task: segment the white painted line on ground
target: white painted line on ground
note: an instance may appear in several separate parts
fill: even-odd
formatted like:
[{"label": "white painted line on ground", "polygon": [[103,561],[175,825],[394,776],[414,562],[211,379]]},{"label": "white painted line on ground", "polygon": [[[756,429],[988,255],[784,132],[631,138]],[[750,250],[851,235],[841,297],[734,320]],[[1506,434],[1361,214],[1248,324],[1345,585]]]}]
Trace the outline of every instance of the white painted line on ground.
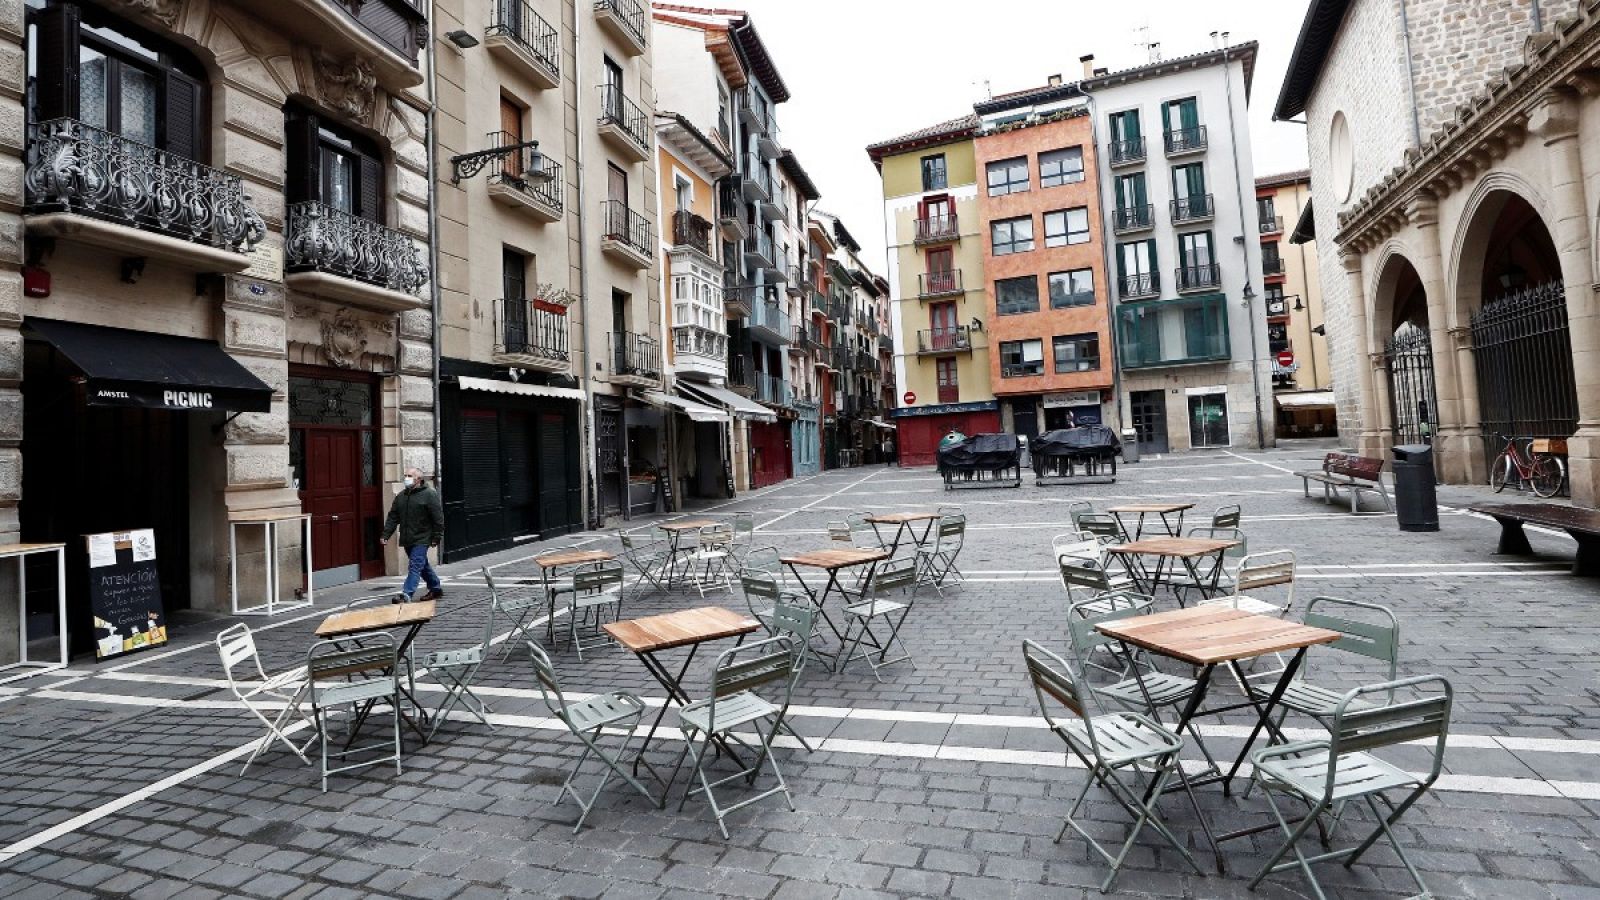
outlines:
[{"label": "white painted line on ground", "polygon": [[799,512],[811,509],[823,500],[843,494],[852,488],[869,481],[884,470],[879,469],[849,484],[830,494],[824,496],[803,506],[785,512],[768,521],[757,526],[758,531],[768,527]]},{"label": "white painted line on ground", "polygon": [[1243,456],[1228,450],[1223,450],[1224,454],[1239,460],[1272,469],[1284,474],[1295,475],[1293,470],[1262,461]]}]

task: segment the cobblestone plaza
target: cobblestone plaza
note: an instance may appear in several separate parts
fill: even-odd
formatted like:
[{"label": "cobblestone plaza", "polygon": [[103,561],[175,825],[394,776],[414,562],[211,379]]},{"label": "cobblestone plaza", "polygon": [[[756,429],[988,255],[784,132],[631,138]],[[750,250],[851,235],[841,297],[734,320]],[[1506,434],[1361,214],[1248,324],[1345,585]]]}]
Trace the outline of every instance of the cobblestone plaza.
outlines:
[{"label": "cobblestone plaza", "polygon": [[[384,765],[332,778],[323,794],[315,771],[278,747],[238,774],[262,729],[228,694],[213,639],[230,619],[175,616],[170,646],[97,666],[89,663],[0,687],[0,897],[655,897],[1096,896],[1106,868],[1077,837],[1051,841],[1085,776],[1040,719],[1019,652],[1024,638],[1065,650],[1066,600],[1051,559],[1051,536],[1067,530],[1067,502],[1192,501],[1191,526],[1222,504],[1240,503],[1251,551],[1291,548],[1299,557],[1295,613],[1317,594],[1383,603],[1399,616],[1401,675],[1440,673],[1452,680],[1456,701],[1444,776],[1397,829],[1432,890],[1445,897],[1600,897],[1600,672],[1595,581],[1568,574],[1574,546],[1566,537],[1529,529],[1536,557],[1494,557],[1497,525],[1465,510],[1484,490],[1443,486],[1438,534],[1399,533],[1393,515],[1358,515],[1304,496],[1294,471],[1317,467],[1322,446],[1259,452],[1208,452],[1125,465],[1116,484],[945,492],[932,469],[853,468],[790,481],[705,511],[754,513],[757,545],[793,551],[827,546],[826,525],[852,512],[963,507],[969,521],[962,588],[918,594],[903,637],[917,661],[885,668],[881,684],[859,663],[839,674],[808,667],[797,687],[790,723],[816,750],[780,738],[777,757],[792,787],[796,812],[775,797],[731,814],[727,841],[699,799],[677,811],[681,776],[664,811],[614,782],[576,836],[572,803],[552,803],[581,747],[543,706],[525,647],[495,651],[477,678],[494,730],[460,714],[425,745],[408,735],[402,775]],[[1272,832],[1224,845],[1229,872],[1198,877],[1148,830],[1132,852],[1115,891],[1126,896],[1236,897],[1281,839]],[[477,567],[540,551],[535,544],[444,569],[443,614],[420,634],[418,653],[475,644],[489,610]],[[268,672],[302,663],[318,621],[345,602],[386,603],[392,579],[317,594],[316,608],[251,621]],[[658,706],[664,693],[631,654],[609,647],[576,656],[559,641],[550,653],[568,692],[634,691]],[[1354,867],[1318,867],[1330,896],[1387,898],[1411,891],[1405,871],[1381,844]],[[1264,798],[1198,789],[1205,817],[1220,830],[1269,822]],[[744,611],[742,595],[655,594],[625,602],[624,619],[711,603]],[[1312,674],[1333,686],[1379,681],[1383,672],[1311,650]],[[1193,810],[1176,794],[1161,804],[1167,822],[1204,863],[1203,838]],[[1129,817],[1099,791],[1083,813],[1103,839],[1121,841]],[[1238,713],[1201,724],[1218,756],[1236,754],[1250,722]],[[1310,896],[1303,877],[1292,871],[1269,878],[1258,896]],[[704,695],[716,644],[702,650],[685,682],[692,696]],[[651,759],[671,766],[681,745],[674,739],[653,745]],[[1426,752],[1406,746],[1391,761],[1422,767]],[[1366,820],[1352,813],[1338,836],[1364,835]],[[1314,722],[1290,718],[1290,737],[1316,735]],[[1218,678],[1212,700],[1235,699],[1233,680]],[[423,677],[419,695],[437,701],[443,689]],[[592,547],[615,548],[613,536],[593,534]]]}]

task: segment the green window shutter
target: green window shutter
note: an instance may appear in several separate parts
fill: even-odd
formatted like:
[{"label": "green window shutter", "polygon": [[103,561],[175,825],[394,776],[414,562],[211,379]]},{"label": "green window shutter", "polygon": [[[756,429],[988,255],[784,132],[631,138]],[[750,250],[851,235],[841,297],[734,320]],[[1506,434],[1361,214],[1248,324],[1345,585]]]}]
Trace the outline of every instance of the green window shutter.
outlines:
[{"label": "green window shutter", "polygon": [[1141,173],[1131,176],[1135,207],[1141,209],[1148,204],[1148,198],[1145,181],[1145,176]]},{"label": "green window shutter", "polygon": [[1116,256],[1117,273],[1120,280],[1127,277],[1126,255],[1131,245],[1119,245],[1118,252]]},{"label": "green window shutter", "polygon": [[1197,104],[1195,99],[1191,98],[1178,102],[1180,128],[1191,131],[1199,126]]},{"label": "green window shutter", "polygon": [[1186,174],[1188,193],[1189,197],[1203,197],[1206,192],[1205,178],[1203,166],[1199,164],[1193,164],[1186,167]]},{"label": "green window shutter", "polygon": [[1144,242],[1147,249],[1147,264],[1149,268],[1149,272],[1153,273],[1158,270],[1157,264],[1156,245],[1155,240],[1151,239]]}]

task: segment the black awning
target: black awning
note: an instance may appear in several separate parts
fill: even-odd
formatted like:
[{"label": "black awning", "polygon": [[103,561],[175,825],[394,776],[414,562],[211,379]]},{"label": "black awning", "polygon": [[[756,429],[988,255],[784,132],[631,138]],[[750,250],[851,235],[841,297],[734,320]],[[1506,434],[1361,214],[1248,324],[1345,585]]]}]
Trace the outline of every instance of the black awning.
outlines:
[{"label": "black awning", "polygon": [[1308,199],[1301,213],[1289,238],[1289,244],[1299,245],[1316,241],[1313,201]]},{"label": "black awning", "polygon": [[29,317],[24,323],[25,333],[49,343],[84,375],[86,383],[86,402],[90,405],[185,410],[269,411],[272,389],[212,341],[147,332]]}]

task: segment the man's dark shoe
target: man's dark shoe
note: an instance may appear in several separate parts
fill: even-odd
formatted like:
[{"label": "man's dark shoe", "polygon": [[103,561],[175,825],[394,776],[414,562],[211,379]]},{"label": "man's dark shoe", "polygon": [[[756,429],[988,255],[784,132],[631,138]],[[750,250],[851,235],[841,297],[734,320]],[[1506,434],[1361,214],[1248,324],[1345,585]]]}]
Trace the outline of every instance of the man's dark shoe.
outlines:
[{"label": "man's dark shoe", "polygon": [[442,589],[430,589],[428,593],[421,597],[419,601],[426,601],[443,599],[445,595],[443,590]]}]

